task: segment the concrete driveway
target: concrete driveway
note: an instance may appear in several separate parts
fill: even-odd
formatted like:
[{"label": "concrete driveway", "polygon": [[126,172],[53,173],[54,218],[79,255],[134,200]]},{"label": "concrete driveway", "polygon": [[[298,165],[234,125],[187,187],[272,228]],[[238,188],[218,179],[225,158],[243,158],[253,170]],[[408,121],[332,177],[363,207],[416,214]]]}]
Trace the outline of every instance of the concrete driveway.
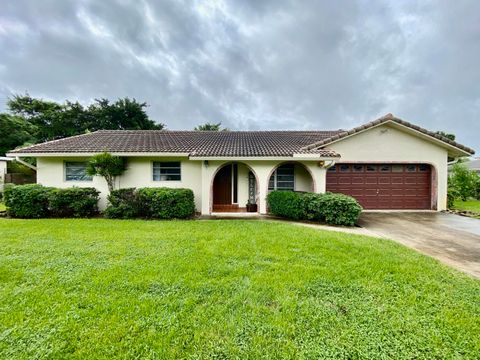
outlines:
[{"label": "concrete driveway", "polygon": [[442,262],[476,277],[480,279],[480,220],[447,213],[427,212],[364,212],[361,216],[359,224],[373,235],[391,239],[435,258]]}]

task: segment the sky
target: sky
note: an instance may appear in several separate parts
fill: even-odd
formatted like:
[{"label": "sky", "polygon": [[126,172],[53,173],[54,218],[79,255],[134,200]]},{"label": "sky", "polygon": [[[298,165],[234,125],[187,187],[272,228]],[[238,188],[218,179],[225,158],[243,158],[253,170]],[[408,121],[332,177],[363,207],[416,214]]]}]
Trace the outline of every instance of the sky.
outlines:
[{"label": "sky", "polygon": [[308,130],[346,129],[360,125],[388,113],[431,130],[441,130],[458,135],[456,140],[480,152],[480,1],[387,1],[213,0],[207,1],[83,0],[2,0],[0,8],[0,111],[5,111],[5,101],[14,94],[24,94],[62,102],[67,99],[89,104],[96,98],[132,97],[149,105],[147,112],[152,119],[166,124],[169,129],[188,129],[205,122],[220,123],[233,130],[287,129]]}]

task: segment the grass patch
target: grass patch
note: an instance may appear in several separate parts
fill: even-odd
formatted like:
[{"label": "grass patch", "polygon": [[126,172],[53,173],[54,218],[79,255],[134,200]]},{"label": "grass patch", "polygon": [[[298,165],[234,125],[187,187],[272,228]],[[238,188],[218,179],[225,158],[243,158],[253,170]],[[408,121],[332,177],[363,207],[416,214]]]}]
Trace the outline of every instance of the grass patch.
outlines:
[{"label": "grass patch", "polygon": [[0,358],[273,358],[480,358],[480,283],[429,258],[389,241],[348,234],[322,231],[288,224],[263,221],[120,221],[99,219],[85,220],[22,220],[0,219]]},{"label": "grass patch", "polygon": [[480,215],[480,200],[471,199],[471,200],[464,201],[460,200],[455,200],[454,203],[454,208],[458,210],[469,211],[477,213]]}]

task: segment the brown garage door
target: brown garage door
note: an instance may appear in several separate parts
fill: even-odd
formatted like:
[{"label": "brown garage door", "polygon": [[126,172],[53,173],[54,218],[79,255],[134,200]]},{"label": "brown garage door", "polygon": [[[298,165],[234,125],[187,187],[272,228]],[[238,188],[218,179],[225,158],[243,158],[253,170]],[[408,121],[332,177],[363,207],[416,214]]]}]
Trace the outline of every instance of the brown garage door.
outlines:
[{"label": "brown garage door", "polygon": [[348,194],[356,198],[365,209],[431,209],[431,166],[424,164],[337,164],[327,170],[326,191]]}]

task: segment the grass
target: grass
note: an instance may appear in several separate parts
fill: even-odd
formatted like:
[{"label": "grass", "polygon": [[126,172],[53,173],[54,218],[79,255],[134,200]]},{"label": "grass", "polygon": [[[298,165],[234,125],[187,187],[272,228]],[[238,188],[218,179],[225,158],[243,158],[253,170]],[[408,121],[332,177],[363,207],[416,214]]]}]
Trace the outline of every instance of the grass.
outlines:
[{"label": "grass", "polygon": [[471,199],[471,200],[464,201],[460,200],[455,200],[454,204],[454,208],[458,210],[461,210],[474,212],[479,214],[480,216],[480,200]]},{"label": "grass", "polygon": [[310,229],[289,224],[263,221],[119,221],[99,219],[85,220],[22,220],[0,219],[0,358],[110,359],[115,358],[236,358],[240,359],[273,358],[390,358],[394,359],[447,358],[480,358],[480,282],[445,266],[432,259],[389,241],[354,235]]}]

